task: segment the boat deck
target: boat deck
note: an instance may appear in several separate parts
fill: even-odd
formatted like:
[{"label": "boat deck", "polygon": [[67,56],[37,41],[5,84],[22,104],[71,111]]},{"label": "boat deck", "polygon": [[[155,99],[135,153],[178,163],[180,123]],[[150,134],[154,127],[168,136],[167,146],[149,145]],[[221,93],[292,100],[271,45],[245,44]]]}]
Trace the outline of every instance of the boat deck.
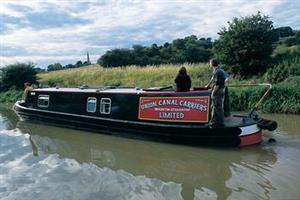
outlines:
[{"label": "boat deck", "polygon": [[232,116],[227,117],[224,119],[225,127],[240,127],[245,126],[250,124],[255,123],[253,119],[249,118],[246,117],[248,116],[242,116],[244,117],[234,115]]}]

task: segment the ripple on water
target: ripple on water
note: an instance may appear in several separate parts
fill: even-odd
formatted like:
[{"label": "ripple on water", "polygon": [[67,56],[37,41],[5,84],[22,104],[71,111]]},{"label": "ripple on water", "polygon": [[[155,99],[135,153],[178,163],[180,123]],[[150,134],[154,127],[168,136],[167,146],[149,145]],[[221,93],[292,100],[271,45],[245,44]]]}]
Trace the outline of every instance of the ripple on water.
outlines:
[{"label": "ripple on water", "polygon": [[[278,136],[279,140],[275,145],[268,145],[260,147],[266,150],[272,150],[276,155],[276,160],[268,159],[266,158],[254,163],[248,161],[237,163],[232,163],[230,170],[232,174],[231,178],[226,181],[226,186],[233,191],[229,198],[234,199],[299,199],[299,189],[296,189],[300,182],[300,156],[299,139],[292,139],[284,135]],[[294,144],[298,143],[298,145]]]},{"label": "ripple on water", "polygon": [[164,182],[160,180],[148,178],[144,176],[135,176],[123,170],[119,170],[115,171],[108,168],[101,168],[91,163],[79,163],[73,159],[62,159],[56,154],[47,155],[43,154],[38,157],[33,155],[31,150],[31,146],[28,135],[21,134],[17,129],[10,131],[0,131],[0,199],[4,200],[17,199],[27,200],[40,199],[54,200],[59,199],[130,199],[183,199],[181,195],[181,185],[173,182]]}]

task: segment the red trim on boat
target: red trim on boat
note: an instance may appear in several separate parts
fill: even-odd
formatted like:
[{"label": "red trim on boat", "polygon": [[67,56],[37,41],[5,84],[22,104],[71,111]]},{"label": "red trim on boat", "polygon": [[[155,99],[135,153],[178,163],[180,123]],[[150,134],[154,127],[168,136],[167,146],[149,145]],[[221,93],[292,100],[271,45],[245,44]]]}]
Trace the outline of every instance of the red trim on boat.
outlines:
[{"label": "red trim on boat", "polygon": [[262,140],[262,132],[260,131],[257,132],[249,135],[241,136],[240,137],[241,141],[240,143],[240,147],[245,146],[257,144],[261,142]]}]

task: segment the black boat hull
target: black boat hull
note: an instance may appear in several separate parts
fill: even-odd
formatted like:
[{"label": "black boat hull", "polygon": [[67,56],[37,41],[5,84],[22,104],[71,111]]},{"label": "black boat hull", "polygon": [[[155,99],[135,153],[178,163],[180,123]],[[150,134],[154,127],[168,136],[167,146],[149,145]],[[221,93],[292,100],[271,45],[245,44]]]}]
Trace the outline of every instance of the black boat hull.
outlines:
[{"label": "black boat hull", "polygon": [[14,109],[21,119],[44,123],[49,123],[53,125],[85,130],[125,137],[151,140],[174,143],[181,144],[198,145],[221,146],[241,146],[241,129],[238,127],[229,127],[215,128],[213,129],[206,125],[185,125],[142,122],[123,120],[109,119],[98,117],[74,114],[42,110],[27,107],[18,102],[14,105]]}]

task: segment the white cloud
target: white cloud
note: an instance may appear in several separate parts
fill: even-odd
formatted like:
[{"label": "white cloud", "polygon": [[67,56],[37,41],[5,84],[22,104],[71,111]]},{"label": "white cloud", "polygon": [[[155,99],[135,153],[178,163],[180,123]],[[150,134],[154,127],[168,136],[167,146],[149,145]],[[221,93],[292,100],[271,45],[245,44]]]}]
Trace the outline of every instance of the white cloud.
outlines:
[{"label": "white cloud", "polygon": [[[92,1],[31,1],[29,0],[25,1],[0,1],[0,14],[17,18],[24,23],[3,22],[9,31],[0,32],[0,66],[1,66],[17,61],[22,62],[29,59],[34,62],[51,64],[56,60],[74,63],[88,51],[97,58],[108,49],[119,47],[129,47],[134,44],[144,44],[168,42],[174,39],[184,37],[192,34],[201,37],[217,37],[217,32],[235,17],[239,17],[254,14],[259,10],[265,14],[270,15],[276,26],[291,26],[296,29],[300,28],[300,24],[296,22],[300,17],[300,13],[299,2],[290,0],[259,0],[247,1],[245,0],[204,1]],[[60,23],[53,27],[44,27],[35,28],[33,22],[27,19],[28,13],[41,13],[50,11],[54,9],[64,13],[76,19],[86,20],[86,23],[80,24],[66,24]],[[11,49],[20,49],[21,55],[17,54],[5,55],[5,47],[11,47]],[[286,4],[295,4],[292,7],[283,6]],[[290,13],[295,13],[292,17],[286,18]],[[49,16],[49,18],[54,18],[57,16]]]},{"label": "white cloud", "polygon": [[18,11],[15,10],[9,7],[10,4],[8,4],[8,1],[4,2],[6,1],[0,3],[0,14],[5,15],[12,17],[20,18],[25,16],[24,15],[22,12]]},{"label": "white cloud", "polygon": [[[32,62],[35,64],[40,64],[38,67],[42,67],[41,66],[41,63],[43,67],[47,67],[49,64],[54,63],[58,63],[58,62],[64,65],[69,64],[75,64],[77,60],[78,62],[79,60],[83,61],[86,61],[86,56],[87,55],[84,54],[80,55],[71,55],[67,56],[61,55],[57,55],[53,56],[49,55],[42,56],[44,55],[36,55],[20,56],[6,57],[0,56],[0,65],[4,65],[3,66],[16,63],[21,61],[27,63]],[[95,63],[99,57],[99,55],[95,55],[91,54],[89,55],[91,62]]]}]

